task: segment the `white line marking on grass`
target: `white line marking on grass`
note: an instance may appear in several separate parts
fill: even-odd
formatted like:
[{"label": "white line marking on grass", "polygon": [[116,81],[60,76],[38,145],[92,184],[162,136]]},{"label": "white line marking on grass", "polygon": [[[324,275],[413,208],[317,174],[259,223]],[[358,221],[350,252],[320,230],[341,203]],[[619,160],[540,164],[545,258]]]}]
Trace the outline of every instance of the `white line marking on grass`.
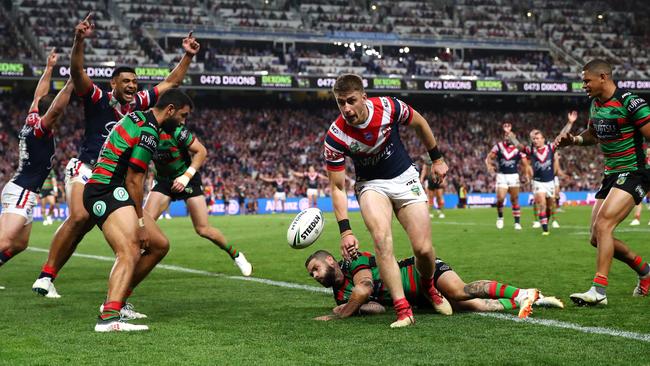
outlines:
[{"label": "white line marking on grass", "polygon": [[[534,318],[520,319],[514,315],[499,313],[474,313],[475,315],[503,320],[533,324],[564,329],[568,329],[590,334],[598,334],[626,338],[650,343],[650,334],[645,334],[600,327],[588,327],[573,323],[547,319]],[[296,289],[319,293],[331,294],[331,290],[326,288],[261,278],[237,276],[232,276],[219,273],[193,269],[172,265],[159,264],[156,268],[185,273],[196,274],[211,277],[215,277],[253,282],[284,288]],[[108,262],[114,262],[115,258],[103,256],[74,253],[73,256],[90,259]],[[49,253],[46,249],[34,247],[28,247],[28,250],[38,252]]]},{"label": "white line marking on grass", "polygon": [[631,339],[647,342],[650,342],[650,334],[645,334],[600,327],[589,327],[567,322],[547,319],[533,318],[521,319],[514,315],[499,313],[474,313],[477,315],[485,317],[489,317],[498,319],[524,323],[528,323],[550,327],[569,329],[591,334],[596,334],[607,335]]},{"label": "white line marking on grass", "polygon": [[[331,294],[333,290],[325,288],[286,282],[253,277],[233,276],[219,273],[193,269],[173,265],[159,264],[155,267],[172,271],[201,275],[211,277],[216,277],[260,283],[279,287],[305,290],[313,292],[327,293]],[[116,258],[103,256],[74,253],[73,256],[90,259],[109,262],[114,262]],[[49,251],[43,248],[29,247],[27,248],[32,251],[48,253]]]}]

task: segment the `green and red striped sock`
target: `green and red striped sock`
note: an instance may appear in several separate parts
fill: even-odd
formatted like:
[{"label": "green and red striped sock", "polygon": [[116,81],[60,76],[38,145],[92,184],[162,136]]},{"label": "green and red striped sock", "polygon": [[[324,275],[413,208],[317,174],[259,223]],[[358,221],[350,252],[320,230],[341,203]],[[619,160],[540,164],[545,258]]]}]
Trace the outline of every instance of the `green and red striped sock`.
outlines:
[{"label": "green and red striped sock", "polygon": [[519,293],[520,289],[512,286],[500,283],[496,281],[492,281],[489,286],[488,290],[488,294],[490,298],[497,299],[503,298],[508,299],[514,299]]},{"label": "green and red striped sock", "polygon": [[228,246],[224,246],[223,249],[225,251],[229,254],[232,259],[236,258],[239,254],[239,252],[231,245],[226,245]]},{"label": "green and red striped sock", "polygon": [[501,298],[497,300],[503,305],[505,311],[506,310],[516,309],[518,308],[518,304],[512,299]]},{"label": "green and red striped sock", "polygon": [[100,316],[101,320],[115,320],[120,318],[120,311],[124,304],[123,302],[117,301],[108,301],[104,303],[103,310]]},{"label": "green and red striped sock", "polygon": [[640,256],[636,256],[634,259],[633,264],[629,266],[638,273],[638,275],[642,277],[648,275],[650,272],[650,267],[647,262],[644,262],[642,258]]},{"label": "green and red striped sock", "polygon": [[601,295],[605,295],[606,293],[606,289],[608,285],[608,280],[607,276],[605,276],[599,273],[596,273],[592,283],[592,289],[596,291],[597,293]]}]

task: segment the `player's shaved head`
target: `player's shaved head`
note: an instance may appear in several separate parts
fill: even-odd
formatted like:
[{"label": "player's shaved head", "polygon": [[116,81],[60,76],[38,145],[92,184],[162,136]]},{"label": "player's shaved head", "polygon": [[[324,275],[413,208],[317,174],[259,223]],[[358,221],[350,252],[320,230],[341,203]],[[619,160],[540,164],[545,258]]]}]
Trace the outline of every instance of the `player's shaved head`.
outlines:
[{"label": "player's shaved head", "polygon": [[112,78],[116,78],[117,77],[122,73],[131,73],[136,74],[135,69],[131,67],[127,66],[122,66],[115,68],[112,75]]},{"label": "player's shaved head", "polygon": [[365,94],[362,78],[358,75],[354,74],[343,74],[337,78],[332,90],[335,95],[344,94],[348,94],[357,91]]},{"label": "player's shaved head", "polygon": [[601,75],[601,74],[612,75],[612,66],[607,62],[601,59],[595,59],[591,61],[584,65],[583,70],[592,73],[596,74]]},{"label": "player's shaved head", "polygon": [[333,258],[332,254],[325,250],[318,250],[312,254],[308,257],[305,263],[305,267],[308,267],[309,263],[313,260],[315,259],[323,261],[327,259],[328,257],[332,257]]}]

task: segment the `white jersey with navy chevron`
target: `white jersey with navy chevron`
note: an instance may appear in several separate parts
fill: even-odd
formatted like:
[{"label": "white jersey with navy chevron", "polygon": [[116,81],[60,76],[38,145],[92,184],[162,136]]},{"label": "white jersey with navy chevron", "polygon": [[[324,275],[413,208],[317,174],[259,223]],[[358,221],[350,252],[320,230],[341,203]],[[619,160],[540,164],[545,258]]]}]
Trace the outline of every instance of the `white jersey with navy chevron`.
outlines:
[{"label": "white jersey with navy chevron", "polygon": [[554,143],[548,143],[539,149],[533,146],[526,146],[525,152],[529,159],[531,160],[533,169],[533,180],[540,182],[550,182],[554,180],[555,174],[554,169],[555,149],[556,147]]},{"label": "white jersey with navy chevron", "polygon": [[413,109],[408,105],[395,97],[375,97],[367,99],[366,104],[368,115],[367,119],[360,125],[354,126],[346,122],[341,115],[332,123],[327,133],[325,140],[324,154],[328,171],[340,171],[345,169],[345,156],[352,157],[357,181],[364,181],[376,179],[390,179],[398,176],[412,166],[413,162],[409,156],[399,136],[399,125],[410,125],[413,115]]}]

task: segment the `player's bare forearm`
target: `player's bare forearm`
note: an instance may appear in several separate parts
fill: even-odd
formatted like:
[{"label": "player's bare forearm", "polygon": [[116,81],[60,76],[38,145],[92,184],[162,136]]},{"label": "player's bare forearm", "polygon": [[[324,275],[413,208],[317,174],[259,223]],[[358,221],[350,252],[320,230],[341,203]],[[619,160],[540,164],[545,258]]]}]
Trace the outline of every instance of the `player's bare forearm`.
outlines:
[{"label": "player's bare forearm", "polygon": [[207,150],[203,144],[199,140],[195,138],[194,142],[190,145],[189,149],[192,154],[191,163],[190,167],[192,167],[196,172],[202,166],[207,158]]},{"label": "player's bare forearm", "polygon": [[50,88],[50,84],[53,67],[49,65],[47,65],[37,85],[36,89],[34,93],[34,100],[37,107],[38,100],[48,94]]},{"label": "player's bare forearm", "polygon": [[83,37],[75,36],[71,53],[70,68],[70,75],[73,81],[74,89],[79,94],[87,92],[91,88],[92,82],[83,68],[84,62],[84,49],[85,45]]},{"label": "player's bare forearm", "polygon": [[44,128],[50,129],[57,122],[59,118],[63,113],[68,103],[73,89],[72,84],[69,78],[64,87],[58,93],[47,111],[41,121]]},{"label": "player's bare forearm", "polygon": [[143,207],[142,207],[144,191],[143,192],[144,183],[146,172],[138,172],[132,169],[133,168],[128,168],[126,177],[125,182],[125,187],[129,195],[134,202],[136,211],[138,218],[143,218]]},{"label": "player's bare forearm", "polygon": [[414,114],[411,121],[410,125],[415,131],[417,135],[424,145],[427,151],[432,149],[437,146],[437,141],[428,123],[424,117],[418,112],[414,110],[413,112]]},{"label": "player's bare forearm", "polygon": [[465,285],[463,290],[465,294],[466,298],[462,299],[454,299],[457,300],[465,300],[473,298],[484,298],[489,296],[489,287],[492,281],[483,280],[479,280]]},{"label": "player's bare forearm", "polygon": [[[645,140],[650,142],[650,123],[645,124],[640,130],[642,134],[645,138]],[[650,152],[650,149],[649,150]]]},{"label": "player's bare forearm", "polygon": [[157,86],[159,93],[161,93],[171,88],[180,86],[191,64],[193,57],[191,54],[185,53],[182,58],[176,66],[166,78],[163,82],[159,83]]},{"label": "player's bare forearm", "polygon": [[335,214],[337,221],[348,219],[347,197],[345,189],[345,171],[333,172],[335,171],[328,171],[328,177],[330,182],[331,196]]}]

